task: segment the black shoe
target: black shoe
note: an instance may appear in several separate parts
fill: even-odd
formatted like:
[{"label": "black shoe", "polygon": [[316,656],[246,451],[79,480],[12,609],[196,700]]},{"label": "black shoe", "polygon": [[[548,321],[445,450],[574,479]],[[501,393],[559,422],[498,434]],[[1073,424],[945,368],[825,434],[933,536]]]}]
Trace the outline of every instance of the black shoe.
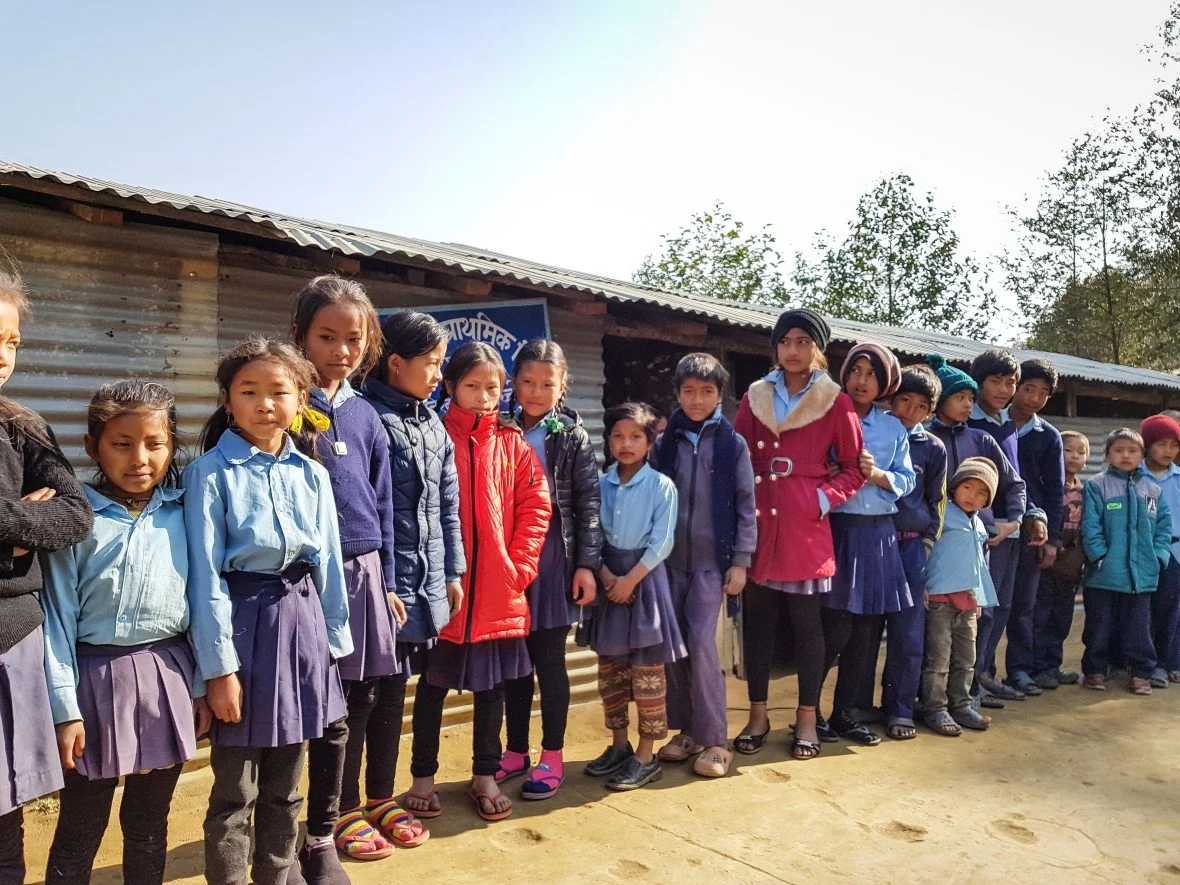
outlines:
[{"label": "black shoe", "polygon": [[624,750],[616,750],[613,745],[608,746],[600,756],[588,763],[583,770],[586,775],[594,777],[601,777],[613,774],[622,768],[628,761],[634,757],[634,751],[629,742]]},{"label": "black shoe", "polygon": [[839,742],[839,735],[837,732],[825,718],[817,714],[816,721],[816,728],[818,736],[822,742]]},{"label": "black shoe", "polygon": [[639,761],[635,756],[631,755],[622,769],[607,780],[605,786],[609,789],[616,791],[627,791],[639,789],[648,784],[659,781],[662,777],[662,769],[658,759],[654,755],[651,762],[645,764]]},{"label": "black shoe", "polygon": [[[309,847],[306,841],[298,854],[297,862],[289,869],[286,885],[351,885],[351,881],[341,864],[333,840]],[[292,877],[292,873],[302,867],[302,878],[297,880]]]},{"label": "black shoe", "polygon": [[865,725],[857,721],[850,713],[842,711],[834,714],[832,719],[831,726],[840,737],[866,747],[879,745],[882,739]]}]

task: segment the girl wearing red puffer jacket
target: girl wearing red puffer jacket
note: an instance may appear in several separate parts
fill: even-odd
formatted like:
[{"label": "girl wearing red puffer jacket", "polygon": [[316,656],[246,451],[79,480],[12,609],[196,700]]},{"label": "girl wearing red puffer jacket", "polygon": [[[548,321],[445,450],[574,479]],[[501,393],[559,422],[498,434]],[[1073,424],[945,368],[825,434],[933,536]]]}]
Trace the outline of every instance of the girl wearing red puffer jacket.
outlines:
[{"label": "girl wearing red puffer jacket", "polygon": [[417,688],[411,772],[415,780],[409,793],[437,805],[434,777],[438,767],[439,734],[445,695],[452,689],[474,692],[473,775],[469,795],[482,819],[493,821],[510,817],[513,805],[494,782],[502,751],[500,736],[504,707],[504,682],[530,674],[531,665],[525,639],[529,631],[529,609],[526,592],[537,573],[540,554],[551,516],[551,501],[544,472],[519,428],[500,423],[498,408],[507,373],[497,353],[487,345],[472,342],[459,348],[450,359],[442,379],[452,400],[442,422],[454,443],[464,550],[468,567],[463,579],[463,600],[431,651],[427,669]]}]

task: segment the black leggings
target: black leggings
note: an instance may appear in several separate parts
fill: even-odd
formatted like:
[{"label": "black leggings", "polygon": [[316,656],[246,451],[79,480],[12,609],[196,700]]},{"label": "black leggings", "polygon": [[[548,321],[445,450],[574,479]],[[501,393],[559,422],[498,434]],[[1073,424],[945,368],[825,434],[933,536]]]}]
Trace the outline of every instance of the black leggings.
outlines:
[{"label": "black leggings", "polygon": [[[413,733],[411,771],[413,777],[432,777],[437,773],[441,726],[445,699],[449,689],[435,687],[422,677],[417,684],[413,716]],[[473,774],[477,776],[491,776],[498,772],[502,750],[500,735],[504,716],[504,689],[474,692],[473,751]]]},{"label": "black leggings", "polygon": [[24,860],[23,839],[23,808],[17,808],[0,817],[0,885],[24,885],[26,869]]},{"label": "black leggings", "polygon": [[369,801],[389,799],[393,796],[395,773],[398,761],[407,679],[404,674],[344,683],[349,712],[348,718],[349,736],[344,766],[341,808],[351,811],[361,805],[359,784],[363,753],[365,764],[365,795]]},{"label": "black leggings", "polygon": [[743,646],[750,703],[766,703],[768,696],[771,661],[773,656],[781,601],[786,600],[793,631],[799,686],[799,705],[814,706],[818,705],[824,672],[825,646],[821,612],[822,596],[784,593],[750,582],[743,592]]},{"label": "black leggings", "polygon": [[[74,771],[66,771],[64,788],[60,792],[60,813],[47,864],[46,883],[57,885],[85,885],[90,882],[92,868],[108,822],[119,778],[90,780]],[[123,841],[122,870],[126,885],[159,885],[163,882],[167,852],[168,811],[183,766],[177,766],[127,776],[119,812]]]},{"label": "black leggings", "polygon": [[[529,633],[526,642],[541,695],[542,750],[559,751],[563,749],[570,699],[570,683],[565,661],[565,647],[570,628],[563,626]],[[507,749],[524,755],[529,752],[530,720],[535,687],[534,673],[519,679],[508,681],[505,686],[505,697],[507,728]]]},{"label": "black leggings", "polygon": [[884,619],[882,615],[860,615],[837,609],[823,608],[822,620],[826,653],[824,675],[839,661],[839,666],[833,706],[833,710],[838,712],[847,711],[856,706],[865,675],[876,653],[875,643],[879,645],[881,635],[880,626]]}]

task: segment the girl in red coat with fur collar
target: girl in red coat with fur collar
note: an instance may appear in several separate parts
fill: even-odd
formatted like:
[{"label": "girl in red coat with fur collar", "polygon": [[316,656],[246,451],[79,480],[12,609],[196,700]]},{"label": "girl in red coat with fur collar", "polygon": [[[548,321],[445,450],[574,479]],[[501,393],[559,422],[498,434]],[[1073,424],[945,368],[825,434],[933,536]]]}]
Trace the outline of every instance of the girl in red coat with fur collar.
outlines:
[{"label": "girl in red coat with fur collar", "polygon": [[[816,711],[823,679],[825,651],[820,607],[836,569],[828,512],[852,496],[865,481],[858,464],[864,440],[852,401],[827,373],[823,352],[830,340],[830,330],[823,318],[809,309],[785,311],[777,321],[771,338],[776,368],[763,379],[754,383],[743,398],[733,426],[748,443],[754,468],[758,541],[743,598],[743,646],[750,703],[750,720],[734,742],[735,749],[748,755],[760,751],[770,730],[766,706],[780,601],[785,599],[791,615],[798,669],[799,695],[792,752],[795,758],[812,758],[820,753]],[[833,474],[828,468],[833,459],[838,466]]]},{"label": "girl in red coat with fur collar", "polygon": [[438,767],[439,734],[445,697],[451,688],[474,692],[473,777],[468,793],[483,820],[501,820],[512,814],[512,802],[500,791],[494,777],[500,765],[505,683],[533,672],[525,641],[529,631],[529,609],[526,592],[537,574],[541,549],[548,529],[552,507],[545,473],[519,428],[500,421],[499,407],[506,371],[498,354],[489,346],[474,342],[460,347],[451,357],[442,377],[452,401],[442,421],[455,446],[463,542],[467,565],[462,598],[429,655],[426,671],[418,684],[414,713],[414,735],[411,770],[413,806],[418,817],[433,817],[440,813],[433,779]]}]

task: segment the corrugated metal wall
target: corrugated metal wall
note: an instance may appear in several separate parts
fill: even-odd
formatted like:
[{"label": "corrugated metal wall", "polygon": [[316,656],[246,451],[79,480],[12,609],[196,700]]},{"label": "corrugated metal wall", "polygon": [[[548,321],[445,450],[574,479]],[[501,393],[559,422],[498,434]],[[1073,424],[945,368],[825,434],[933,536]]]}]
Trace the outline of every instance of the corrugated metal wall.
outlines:
[{"label": "corrugated metal wall", "polygon": [[178,397],[182,431],[192,439],[207,416],[216,390],[212,381],[216,361],[218,240],[215,235],[139,224],[112,226],[89,223],[75,217],[0,199],[0,266],[13,262],[32,292],[34,317],[23,324],[17,369],[4,392],[42,414],[53,427],[69,456],[78,467],[90,466],[81,446],[88,400],[102,382],[129,376],[152,378],[168,385]]},{"label": "corrugated metal wall", "polygon": [[1084,482],[1101,470],[1104,465],[1104,444],[1107,434],[1114,429],[1125,426],[1138,430],[1138,421],[1112,418],[1074,417],[1046,415],[1045,418],[1060,431],[1072,430],[1084,433],[1090,441],[1090,454],[1086,469],[1080,477]]}]

